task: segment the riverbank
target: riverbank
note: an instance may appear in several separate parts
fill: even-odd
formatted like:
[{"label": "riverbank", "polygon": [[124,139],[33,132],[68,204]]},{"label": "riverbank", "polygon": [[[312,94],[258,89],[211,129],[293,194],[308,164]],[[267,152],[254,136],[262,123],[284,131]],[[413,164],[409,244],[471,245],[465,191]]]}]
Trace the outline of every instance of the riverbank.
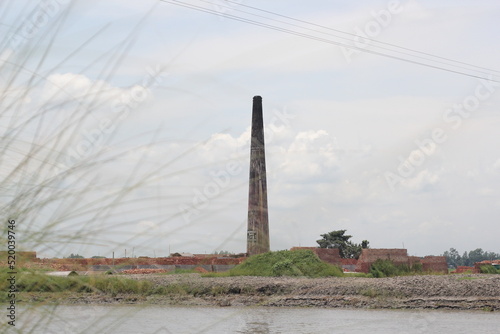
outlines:
[{"label": "riverbank", "polygon": [[69,304],[99,304],[104,303],[176,305],[191,306],[250,306],[297,307],[364,308],[395,309],[444,309],[500,311],[500,276],[482,274],[460,275],[425,275],[382,278],[342,277],[320,278],[267,277],[234,276],[230,277],[203,277],[199,274],[180,274],[178,275],[123,275],[131,279],[151,282],[156,293],[148,295],[126,294],[112,295],[108,294],[86,293],[73,294],[65,293],[25,293],[20,296],[22,302],[55,302]]}]

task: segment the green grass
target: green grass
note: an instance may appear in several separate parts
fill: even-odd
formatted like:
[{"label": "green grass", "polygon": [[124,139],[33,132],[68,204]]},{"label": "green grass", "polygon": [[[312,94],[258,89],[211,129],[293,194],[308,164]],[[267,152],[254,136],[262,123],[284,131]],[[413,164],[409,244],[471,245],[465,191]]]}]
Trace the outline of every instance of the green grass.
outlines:
[{"label": "green grass", "polygon": [[[71,295],[88,294],[95,294],[108,295],[114,297],[118,295],[140,295],[144,296],[157,295],[176,295],[180,296],[184,295],[201,296],[216,296],[224,294],[237,294],[248,291],[242,291],[238,288],[228,287],[218,285],[212,286],[207,286],[193,285],[186,283],[176,283],[160,286],[154,286],[150,281],[144,280],[136,280],[114,275],[84,276],[71,276],[63,277],[46,275],[45,273],[22,269],[15,274],[18,293],[23,294],[33,294],[41,296],[51,296],[56,299],[64,299]],[[3,267],[0,271],[0,289],[5,292],[0,295],[0,302],[8,302],[7,293],[9,286],[7,270]],[[181,270],[177,272],[182,274],[191,273],[191,271]]]},{"label": "green grass", "polygon": [[282,250],[284,251],[269,252],[249,257],[246,261],[230,270],[228,275],[233,276],[297,276],[316,277],[339,276],[343,276],[342,269],[336,266],[328,264],[322,261],[310,250],[294,250],[296,251]]},{"label": "green grass", "polygon": [[378,278],[387,277],[397,276],[418,275],[423,273],[421,264],[416,264],[412,266],[404,265],[395,265],[391,260],[387,260],[377,259],[371,266],[370,270],[370,274],[374,277]]},{"label": "green grass", "polygon": [[344,276],[347,277],[356,277],[369,278],[373,278],[373,275],[370,273],[365,273],[358,272],[354,273],[344,273]]},{"label": "green grass", "polygon": [[223,272],[214,272],[202,273],[201,276],[204,277],[227,277],[231,276],[231,273],[229,271],[225,271]]},{"label": "green grass", "polygon": [[500,274],[500,269],[496,269],[494,266],[490,265],[484,265],[480,267],[480,271],[481,273],[492,274]]},{"label": "green grass", "polygon": [[[64,292],[87,293],[100,293],[113,295],[122,294],[152,294],[152,282],[135,280],[120,277],[104,275],[100,276],[70,276],[66,277],[50,276],[43,273],[34,272],[26,270],[22,270],[15,275],[16,279],[16,287],[19,292]],[[7,272],[2,270],[0,277],[0,289],[3,291],[8,291],[9,283],[7,280],[8,276]]]},{"label": "green grass", "polygon": [[458,280],[473,280],[481,278],[479,277],[475,277],[465,276],[463,277],[459,277]]},{"label": "green grass", "polygon": [[182,274],[199,273],[196,270],[192,269],[174,269],[176,270],[165,272],[167,273],[161,273],[165,275],[178,274]]}]

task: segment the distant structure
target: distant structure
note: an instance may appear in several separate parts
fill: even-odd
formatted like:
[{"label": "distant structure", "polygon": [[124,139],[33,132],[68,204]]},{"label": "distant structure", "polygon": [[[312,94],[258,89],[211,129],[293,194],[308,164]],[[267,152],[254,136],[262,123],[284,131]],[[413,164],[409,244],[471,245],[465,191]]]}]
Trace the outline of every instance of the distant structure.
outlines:
[{"label": "distant structure", "polygon": [[367,273],[369,272],[372,264],[379,259],[392,261],[396,265],[403,265],[411,267],[418,263],[422,265],[422,271],[448,273],[448,265],[444,256],[426,256],[422,258],[415,256],[408,256],[408,253],[406,249],[369,249],[363,249],[357,263],[355,271]]},{"label": "distant structure", "polygon": [[[345,258],[340,257],[339,249],[335,248],[330,249],[314,247],[292,247],[291,251],[304,249],[313,251],[322,261],[335,265],[341,266],[345,271],[369,273],[373,263],[378,260],[390,260],[396,265],[402,265],[410,267],[420,263],[424,272],[435,272],[448,273],[448,265],[444,256],[427,256],[423,257],[409,256],[406,249],[373,249],[371,248],[363,249],[359,259]],[[471,267],[469,269],[475,269]]]},{"label": "distant structure", "polygon": [[248,214],[247,243],[247,250],[248,256],[263,253],[270,251],[268,216],[267,193],[264,134],[262,104],[262,98],[259,96],[253,96],[252,122],[250,162],[249,189]]}]

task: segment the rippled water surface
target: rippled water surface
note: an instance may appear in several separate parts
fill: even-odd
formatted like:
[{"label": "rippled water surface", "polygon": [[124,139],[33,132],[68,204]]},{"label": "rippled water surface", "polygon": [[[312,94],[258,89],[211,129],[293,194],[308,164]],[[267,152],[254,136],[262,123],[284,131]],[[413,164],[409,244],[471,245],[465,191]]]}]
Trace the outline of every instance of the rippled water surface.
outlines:
[{"label": "rippled water surface", "polygon": [[266,308],[262,307],[240,308],[231,307],[225,308],[152,306],[128,305],[91,305],[65,306],[54,306],[21,307],[17,313],[16,329],[23,333],[110,333],[170,333],[174,334],[183,333],[322,333],[465,333],[500,333],[500,312],[433,311],[320,309],[314,308]]}]

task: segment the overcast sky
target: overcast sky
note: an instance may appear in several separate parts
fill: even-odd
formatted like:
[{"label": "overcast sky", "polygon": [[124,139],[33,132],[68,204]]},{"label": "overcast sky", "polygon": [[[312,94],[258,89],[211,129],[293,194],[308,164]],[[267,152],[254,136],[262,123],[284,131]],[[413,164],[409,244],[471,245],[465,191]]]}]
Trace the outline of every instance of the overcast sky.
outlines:
[{"label": "overcast sky", "polygon": [[[88,257],[95,255],[136,256],[166,256],[170,252],[210,253],[221,250],[245,253],[248,188],[249,136],[253,95],[263,97],[268,178],[269,224],[272,250],[288,249],[294,246],[314,246],[322,233],[345,228],[357,243],[366,238],[374,248],[407,248],[411,255],[437,255],[453,246],[461,252],[478,248],[498,252],[498,228],[500,213],[500,88],[499,3],[495,1],[379,1],[259,1],[185,0],[177,2],[204,7],[204,12],[176,5],[168,1],[72,1],[61,0],[25,1],[10,0],[1,2],[0,84],[2,88],[2,137],[13,136],[12,129],[43,111],[45,121],[34,121],[14,134],[15,141],[3,150],[1,169],[4,204],[32,173],[36,184],[69,170],[49,195],[72,190],[79,196],[66,196],[34,210],[35,203],[24,204],[31,209],[17,214],[20,248],[38,251],[40,257],[65,256],[76,252]],[[28,154],[54,168],[43,168],[33,162],[17,169]],[[73,118],[70,131],[53,138]],[[78,172],[70,168],[83,162],[86,167]],[[40,150],[33,153],[35,143]]]}]

